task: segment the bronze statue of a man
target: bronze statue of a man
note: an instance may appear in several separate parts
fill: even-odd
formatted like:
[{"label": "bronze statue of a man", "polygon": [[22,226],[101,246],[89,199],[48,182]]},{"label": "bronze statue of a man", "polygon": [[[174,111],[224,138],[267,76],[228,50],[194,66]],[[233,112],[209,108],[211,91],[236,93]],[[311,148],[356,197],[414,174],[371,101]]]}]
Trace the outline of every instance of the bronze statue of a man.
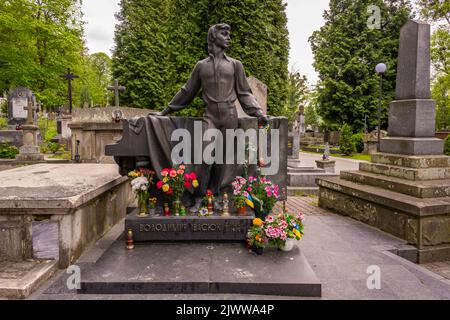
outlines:
[{"label": "bronze statue of a man", "polygon": [[[188,81],[174,97],[166,109],[157,115],[164,116],[171,112],[180,110],[188,106],[196,96],[201,88],[203,92],[203,99],[206,105],[206,110],[204,117],[207,129],[214,128],[223,132],[227,129],[236,129],[238,125],[238,119],[235,101],[239,100],[244,112],[251,116],[257,117],[260,124],[266,125],[268,121],[259,104],[253,95],[247,80],[244,68],[241,62],[225,55],[224,51],[228,48],[230,40],[230,25],[222,23],[212,26],[209,30],[207,39],[208,45],[209,57],[197,63]],[[199,191],[204,192],[210,187],[217,195],[220,191],[220,182],[223,182],[225,177],[228,165],[214,165],[209,167],[206,173],[207,177],[203,177]]]}]

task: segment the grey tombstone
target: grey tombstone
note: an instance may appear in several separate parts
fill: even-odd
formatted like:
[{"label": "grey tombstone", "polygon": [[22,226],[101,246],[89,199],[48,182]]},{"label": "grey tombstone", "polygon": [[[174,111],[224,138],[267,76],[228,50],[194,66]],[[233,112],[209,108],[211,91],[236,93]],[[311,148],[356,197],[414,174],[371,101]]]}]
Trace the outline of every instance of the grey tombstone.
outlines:
[{"label": "grey tombstone", "polygon": [[422,22],[410,21],[401,28],[396,87],[396,100],[390,103],[388,137],[381,140],[380,151],[386,153],[412,155],[439,155],[443,153],[443,140],[435,138],[435,101],[431,99],[430,88],[430,25]]},{"label": "grey tombstone", "polygon": [[[266,115],[267,113],[267,97],[268,87],[262,82],[256,78],[251,76],[247,80],[252,92],[252,93],[257,101],[260,105],[264,114]],[[238,100],[235,101],[237,102],[235,102],[239,118],[243,118],[250,117],[243,110]]]},{"label": "grey tombstone", "polygon": [[28,105],[29,98],[35,106],[36,100],[31,90],[27,88],[23,87],[18,87],[12,89],[10,93],[8,101],[8,124],[11,125],[24,124],[27,119],[27,111],[26,109]]}]

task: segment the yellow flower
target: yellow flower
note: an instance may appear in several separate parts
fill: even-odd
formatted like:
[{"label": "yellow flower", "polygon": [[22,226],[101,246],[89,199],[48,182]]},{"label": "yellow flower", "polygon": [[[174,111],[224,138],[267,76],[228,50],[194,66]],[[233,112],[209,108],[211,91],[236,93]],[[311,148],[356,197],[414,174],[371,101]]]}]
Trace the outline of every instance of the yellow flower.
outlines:
[{"label": "yellow flower", "polygon": [[162,186],[162,188],[163,192],[167,192],[169,189],[170,188],[169,185],[165,184]]},{"label": "yellow flower", "polygon": [[169,179],[168,177],[164,177],[163,180],[164,183],[166,183],[170,180]]},{"label": "yellow flower", "polygon": [[263,221],[259,218],[255,218],[253,221],[253,225],[257,226],[261,226],[263,223]]},{"label": "yellow flower", "polygon": [[192,183],[193,187],[196,188],[200,185],[199,184],[198,180],[193,180]]},{"label": "yellow flower", "polygon": [[302,236],[300,232],[296,229],[293,230],[293,231],[296,236],[296,237],[301,238]]}]

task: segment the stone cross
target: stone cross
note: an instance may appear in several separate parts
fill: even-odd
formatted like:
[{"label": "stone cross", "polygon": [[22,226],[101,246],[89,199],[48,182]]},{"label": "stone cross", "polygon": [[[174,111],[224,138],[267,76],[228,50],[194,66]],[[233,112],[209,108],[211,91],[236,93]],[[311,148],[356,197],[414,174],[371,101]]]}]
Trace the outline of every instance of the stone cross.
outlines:
[{"label": "stone cross", "polygon": [[69,108],[69,112],[71,115],[72,111],[72,106],[73,102],[72,95],[72,80],[73,80],[80,77],[75,75],[74,74],[70,72],[72,71],[69,69],[67,69],[67,74],[60,76],[68,81],[68,90]]},{"label": "stone cross", "polygon": [[108,90],[114,91],[115,99],[115,107],[119,107],[119,91],[124,91],[126,88],[123,86],[119,86],[119,82],[118,79],[115,79],[114,81],[114,85],[112,86],[108,86]]},{"label": "stone cross", "polygon": [[36,110],[36,106],[34,106],[31,99],[28,99],[28,106],[23,109],[27,111],[27,124],[34,124],[33,119],[33,111]]}]

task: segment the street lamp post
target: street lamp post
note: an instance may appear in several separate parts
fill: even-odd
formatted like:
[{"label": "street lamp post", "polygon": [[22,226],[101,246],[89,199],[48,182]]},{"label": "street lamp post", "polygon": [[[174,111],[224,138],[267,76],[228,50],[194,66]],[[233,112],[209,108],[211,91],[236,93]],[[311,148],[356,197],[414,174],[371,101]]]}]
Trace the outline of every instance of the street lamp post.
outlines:
[{"label": "street lamp post", "polygon": [[383,92],[382,89],[383,81],[383,77],[385,73],[387,68],[386,64],[383,63],[379,63],[375,68],[376,73],[380,76],[380,83],[379,90],[380,88],[378,111],[378,143],[377,147],[379,153],[380,150],[381,130],[381,112],[382,96]]}]

